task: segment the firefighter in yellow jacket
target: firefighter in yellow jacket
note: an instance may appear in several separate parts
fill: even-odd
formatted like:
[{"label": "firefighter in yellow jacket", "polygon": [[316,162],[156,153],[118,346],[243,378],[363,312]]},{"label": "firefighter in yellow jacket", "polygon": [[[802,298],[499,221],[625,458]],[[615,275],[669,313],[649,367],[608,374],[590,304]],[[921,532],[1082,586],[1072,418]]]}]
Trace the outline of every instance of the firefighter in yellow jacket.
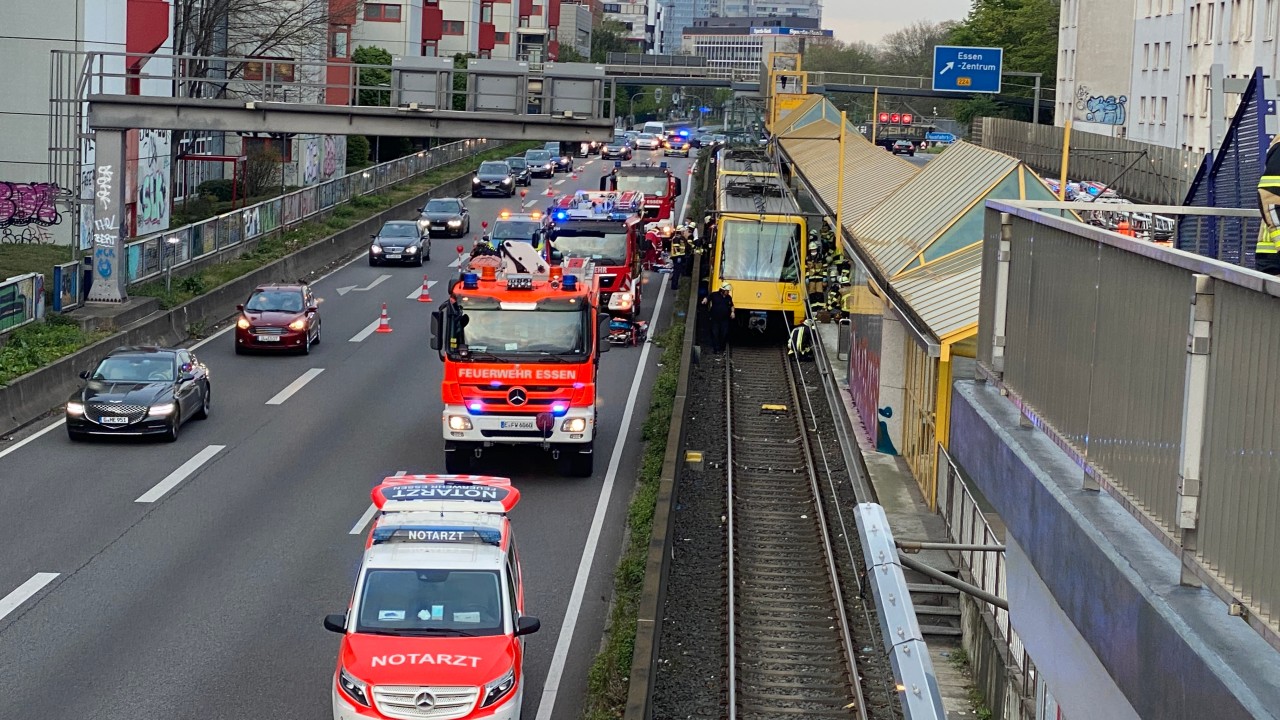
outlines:
[{"label": "firefighter in yellow jacket", "polygon": [[1259,202],[1263,220],[1260,237],[1256,247],[1256,268],[1260,271],[1268,274],[1280,276],[1280,134],[1273,139],[1268,151],[1263,174],[1258,184]]}]

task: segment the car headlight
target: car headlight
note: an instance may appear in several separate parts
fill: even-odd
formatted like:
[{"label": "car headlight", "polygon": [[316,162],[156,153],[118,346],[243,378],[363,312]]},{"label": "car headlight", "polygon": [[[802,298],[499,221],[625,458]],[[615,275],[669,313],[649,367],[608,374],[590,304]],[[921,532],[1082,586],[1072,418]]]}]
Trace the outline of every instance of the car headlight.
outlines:
[{"label": "car headlight", "polygon": [[447,226],[452,227],[460,227],[462,224],[462,219],[453,219],[447,221]]},{"label": "car headlight", "polygon": [[340,668],[338,679],[339,686],[345,695],[357,703],[365,707],[371,707],[368,697],[368,684],[356,678],[345,670],[345,668]]},{"label": "car headlight", "polygon": [[295,331],[301,331],[306,329],[307,325],[307,321],[301,318],[292,322],[288,326],[289,329]]},{"label": "car headlight", "polygon": [[66,413],[69,415],[79,416],[84,414],[84,404],[79,402],[68,402],[66,405]]},{"label": "car headlight", "polygon": [[448,423],[450,430],[461,431],[472,430],[472,425],[470,419],[464,416],[452,415],[448,419]]},{"label": "car headlight", "polygon": [[633,303],[633,295],[629,292],[615,292],[610,296],[608,306],[609,310],[626,310],[631,308]]},{"label": "car headlight", "polygon": [[562,424],[561,432],[574,433],[580,433],[585,431],[587,422],[585,418],[568,418]]},{"label": "car headlight", "polygon": [[175,404],[171,402],[154,405],[149,408],[148,415],[150,417],[163,417],[171,414],[175,408]]},{"label": "car headlight", "polygon": [[477,177],[473,177],[473,184],[480,184],[481,180]]},{"label": "car headlight", "polygon": [[382,254],[382,249],[379,245],[375,244],[370,247],[371,253],[376,254]]},{"label": "car headlight", "polygon": [[237,327],[240,329],[249,329],[251,323],[247,317],[241,316],[237,321]]},{"label": "car headlight", "polygon": [[508,177],[503,178],[502,183],[505,184],[509,184],[512,182],[512,178],[508,176]]},{"label": "car headlight", "polygon": [[405,253],[410,255],[415,254],[419,251],[417,246],[409,246],[405,248]]},{"label": "car headlight", "polygon": [[480,707],[485,707],[494,704],[511,692],[515,683],[514,667],[506,672],[502,677],[485,684],[485,697]]}]

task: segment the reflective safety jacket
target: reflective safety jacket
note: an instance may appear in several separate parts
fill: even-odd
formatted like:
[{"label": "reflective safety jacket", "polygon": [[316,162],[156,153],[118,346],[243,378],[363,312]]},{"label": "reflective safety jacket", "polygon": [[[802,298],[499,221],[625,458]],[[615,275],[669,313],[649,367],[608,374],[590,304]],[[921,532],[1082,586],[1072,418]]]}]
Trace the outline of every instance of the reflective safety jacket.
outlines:
[{"label": "reflective safety jacket", "polygon": [[1273,139],[1267,154],[1264,172],[1258,183],[1258,190],[1260,209],[1264,225],[1262,235],[1257,245],[1256,252],[1262,254],[1272,254],[1280,252],[1280,134]]}]

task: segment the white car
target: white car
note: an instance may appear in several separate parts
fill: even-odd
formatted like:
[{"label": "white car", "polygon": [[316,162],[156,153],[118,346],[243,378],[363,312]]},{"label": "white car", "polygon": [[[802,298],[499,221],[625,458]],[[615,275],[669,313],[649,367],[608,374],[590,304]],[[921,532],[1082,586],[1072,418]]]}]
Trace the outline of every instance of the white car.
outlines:
[{"label": "white car", "polygon": [[634,142],[637,149],[646,150],[656,150],[661,148],[662,144],[661,138],[655,135],[646,133],[639,134]]}]

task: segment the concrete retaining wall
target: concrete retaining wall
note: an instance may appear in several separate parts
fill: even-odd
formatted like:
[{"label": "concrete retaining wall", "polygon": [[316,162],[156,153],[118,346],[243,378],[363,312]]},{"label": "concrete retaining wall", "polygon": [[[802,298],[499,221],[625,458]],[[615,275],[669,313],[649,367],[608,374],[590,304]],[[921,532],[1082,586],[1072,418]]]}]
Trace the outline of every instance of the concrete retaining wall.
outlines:
[{"label": "concrete retaining wall", "polygon": [[81,381],[77,374],[95,366],[108,352],[117,347],[136,344],[175,345],[188,339],[190,328],[211,327],[234,315],[236,305],[244,301],[257,285],[277,281],[292,282],[305,277],[342,258],[362,250],[372,235],[388,220],[417,217],[416,210],[433,196],[463,196],[469,194],[471,173],[467,173],[276,261],[165,312],[138,321],[107,338],[38,370],[15,379],[0,389],[0,435],[10,433],[64,403]]}]

